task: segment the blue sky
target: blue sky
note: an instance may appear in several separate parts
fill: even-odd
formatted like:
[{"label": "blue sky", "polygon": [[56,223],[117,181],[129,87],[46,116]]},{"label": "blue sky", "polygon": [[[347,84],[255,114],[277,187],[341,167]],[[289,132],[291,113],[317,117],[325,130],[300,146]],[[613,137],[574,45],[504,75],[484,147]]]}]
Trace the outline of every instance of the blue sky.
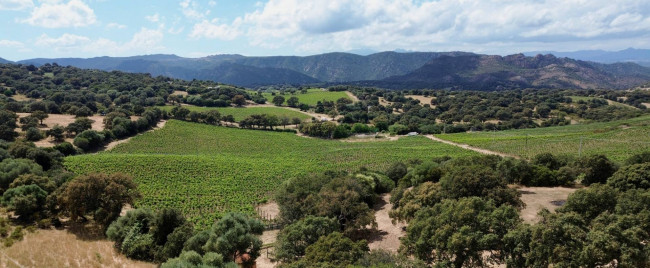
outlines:
[{"label": "blue sky", "polygon": [[219,54],[268,55],[307,55],[336,51],[366,50],[381,51],[400,49],[418,51],[467,51],[502,55],[528,51],[570,51],[591,49],[620,50],[630,47],[650,49],[650,0],[439,0],[433,1],[411,0],[271,0],[267,1],[241,0],[236,1],[210,0],[0,0],[0,57],[13,60],[41,57],[71,57],[126,56],[163,53],[191,57]]}]

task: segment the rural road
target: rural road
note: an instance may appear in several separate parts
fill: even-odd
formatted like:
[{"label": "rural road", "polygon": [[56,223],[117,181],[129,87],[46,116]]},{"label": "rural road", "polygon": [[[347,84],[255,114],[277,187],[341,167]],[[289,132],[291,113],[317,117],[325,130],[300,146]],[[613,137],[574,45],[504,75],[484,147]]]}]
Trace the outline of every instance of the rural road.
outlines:
[{"label": "rural road", "polygon": [[493,155],[497,155],[503,157],[510,157],[518,159],[522,159],[518,156],[512,155],[494,151],[489,150],[471,146],[466,144],[461,144],[446,140],[441,139],[432,135],[426,135],[424,136],[428,138],[435,141],[455,146],[465,149],[474,151],[482,154]]}]

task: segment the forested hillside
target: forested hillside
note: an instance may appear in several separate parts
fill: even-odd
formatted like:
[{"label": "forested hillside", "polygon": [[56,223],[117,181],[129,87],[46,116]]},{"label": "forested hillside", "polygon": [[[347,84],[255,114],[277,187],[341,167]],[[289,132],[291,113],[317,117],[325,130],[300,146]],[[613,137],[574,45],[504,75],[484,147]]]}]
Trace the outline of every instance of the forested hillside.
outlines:
[{"label": "forested hillside", "polygon": [[189,80],[200,79],[251,87],[256,86],[284,84],[300,85],[322,83],[350,83],[396,89],[434,88],[439,89],[450,88],[472,90],[488,90],[528,88],[611,89],[622,89],[637,86],[650,80],[650,69],[633,63],[623,63],[603,64],[556,57],[552,55],[538,55],[530,58],[520,54],[505,56],[482,55],[463,52],[412,52],[406,53],[382,52],[364,56],[347,53],[331,53],[302,57],[294,56],[248,57],[237,55],[219,55],[200,58],[185,58],[172,55],[151,55],[120,58],[102,57],[86,59],[74,58],[52,59],[33,59],[20,61],[20,63],[39,65],[56,62],[60,65],[70,65],[83,68],[149,73],[155,76],[160,75]]}]

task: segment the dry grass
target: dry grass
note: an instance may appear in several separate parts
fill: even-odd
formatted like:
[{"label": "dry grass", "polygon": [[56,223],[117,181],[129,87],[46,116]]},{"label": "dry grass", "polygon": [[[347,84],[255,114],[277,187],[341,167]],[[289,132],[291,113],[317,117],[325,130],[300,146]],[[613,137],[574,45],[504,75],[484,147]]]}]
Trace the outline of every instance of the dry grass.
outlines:
[{"label": "dry grass", "polygon": [[419,95],[405,95],[406,98],[412,98],[418,100],[419,100],[422,105],[427,104],[431,105],[432,100],[436,98],[434,97],[427,97]]},{"label": "dry grass", "polygon": [[118,253],[113,246],[113,242],[106,240],[89,239],[95,237],[91,234],[75,234],[69,231],[52,229],[50,230],[39,230],[35,233],[27,233],[22,241],[17,242],[12,247],[0,249],[0,267],[155,267],[154,264],[131,260]]},{"label": "dry grass", "polygon": [[[49,114],[47,118],[42,122],[47,126],[39,128],[42,130],[46,130],[52,127],[57,124],[64,127],[75,121],[75,116],[66,114]],[[104,130],[103,121],[104,116],[94,115],[87,118],[96,121],[92,125],[92,129],[99,131]],[[21,118],[26,117],[30,115],[30,113],[16,113]]]},{"label": "dry grass", "polygon": [[185,91],[175,91],[171,94],[174,95],[178,95],[185,96],[189,95],[189,93]]},{"label": "dry grass", "polygon": [[537,214],[541,208],[545,208],[552,212],[563,204],[567,199],[568,195],[576,191],[576,188],[554,187],[523,187],[518,190],[522,193],[521,200],[527,205],[521,212],[522,219],[527,223],[535,223],[539,220]]},{"label": "dry grass", "polygon": [[26,101],[35,100],[39,100],[41,99],[36,99],[30,98],[25,95],[21,94],[16,94],[10,97],[17,101]]}]

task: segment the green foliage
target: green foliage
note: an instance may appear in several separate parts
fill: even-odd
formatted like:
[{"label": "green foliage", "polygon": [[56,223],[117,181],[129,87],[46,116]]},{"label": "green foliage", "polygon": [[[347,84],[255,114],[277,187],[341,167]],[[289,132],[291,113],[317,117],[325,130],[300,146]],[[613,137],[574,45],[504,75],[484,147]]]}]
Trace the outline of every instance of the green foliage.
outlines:
[{"label": "green foliage", "polygon": [[407,174],[407,166],[402,162],[394,162],[385,172],[387,176],[391,179],[396,182],[398,181]]},{"label": "green foliage", "polygon": [[13,211],[17,215],[26,218],[30,218],[33,214],[43,210],[47,196],[47,192],[42,189],[39,186],[31,184],[33,185],[22,185],[5,191],[2,197],[2,205],[6,206],[9,211]]},{"label": "green foliage", "polygon": [[153,213],[149,210],[145,209],[136,209],[119,218],[110,225],[107,229],[106,234],[109,239],[116,242],[117,248],[128,257],[141,260],[154,260],[158,262],[162,262],[170,258],[178,256],[181,252],[184,243],[192,236],[193,230],[192,226],[186,223],[185,218],[177,211],[167,209]]},{"label": "green foliage", "polygon": [[315,243],[319,238],[327,235],[340,229],[338,222],[334,219],[330,218],[312,216],[308,216],[283,228],[278,235],[275,250],[275,255],[278,260],[285,262],[291,262],[305,255],[305,251],[307,247]]},{"label": "green foliage", "polygon": [[636,154],[628,158],[625,162],[626,165],[640,164],[650,162],[650,151],[646,151],[648,152],[644,152],[637,154]]},{"label": "green foliage", "polygon": [[6,190],[13,181],[21,175],[25,174],[29,174],[42,175],[43,173],[42,167],[31,160],[25,159],[13,159],[9,158],[3,160],[0,164],[0,190]]},{"label": "green foliage", "polygon": [[352,143],[299,137],[294,134],[245,130],[176,121],[172,120],[162,129],[133,137],[130,142],[118,146],[107,153],[67,157],[65,163],[67,169],[78,174],[86,174],[94,172],[122,172],[132,175],[144,197],[136,203],[137,207],[178,208],[192,222],[203,228],[208,227],[226,211],[238,211],[254,214],[254,205],[268,198],[286,179],[306,176],[313,172],[323,172],[327,170],[341,170],[353,172],[364,166],[371,170],[385,170],[392,162],[407,159],[429,159],[433,157],[446,155],[459,156],[477,154],[456,147],[434,142],[424,137],[409,137],[390,142]]},{"label": "green foliage", "polygon": [[[274,115],[278,117],[285,116],[291,118],[298,118],[302,120],[308,119],[311,117],[307,115],[290,109],[275,107],[213,107],[206,107],[186,106],[182,106],[190,111],[200,112],[204,113],[212,111],[216,111],[220,113],[224,117],[229,115],[234,117],[234,121],[238,122],[251,115],[256,114],[261,114]],[[157,107],[164,111],[171,111],[172,106],[161,106]]]},{"label": "green foliage", "polygon": [[72,220],[76,220],[79,217],[83,217],[87,214],[91,214],[96,222],[106,227],[119,216],[120,211],[125,204],[133,204],[136,199],[140,197],[135,184],[130,176],[118,173],[109,175],[100,173],[95,173],[87,175],[80,176],[67,183],[58,198],[58,202],[64,210],[70,213]]},{"label": "green foliage", "polygon": [[409,128],[407,126],[399,124],[395,124],[388,127],[389,132],[394,135],[403,135],[408,133],[409,132]]},{"label": "green foliage", "polygon": [[611,161],[604,155],[591,155],[593,156],[588,156],[578,159],[575,164],[581,171],[584,175],[582,182],[585,185],[589,185],[595,183],[606,183],[607,179],[615,173],[617,169],[617,165]]},{"label": "green foliage", "polygon": [[33,174],[23,174],[14,180],[9,186],[9,188],[15,188],[21,186],[32,185],[36,185],[48,193],[52,193],[57,187],[56,183],[53,180],[46,176],[41,176]]},{"label": "green foliage", "polygon": [[614,173],[607,181],[607,185],[621,191],[626,191],[632,189],[650,189],[650,161],[642,164],[636,164],[625,166]]},{"label": "green foliage", "polygon": [[355,242],[348,238],[337,232],[335,232],[326,236],[322,236],[313,244],[307,247],[305,257],[291,267],[295,267],[316,266],[324,264],[332,265],[335,267],[344,267],[355,263],[362,258],[365,253],[369,251],[366,240],[362,240]]},{"label": "green foliage", "polygon": [[[349,96],[344,92],[325,91],[320,89],[308,89],[306,93],[296,94],[292,96],[298,98],[299,103],[304,103],[312,106],[316,105],[320,101],[335,101],[341,98],[349,99]],[[273,102],[274,96],[270,93],[265,92],[261,94],[266,98],[268,102]]]},{"label": "green foliage", "polygon": [[565,126],[525,129],[508,130],[495,132],[491,131],[474,132],[436,135],[440,138],[463,144],[467,144],[481,148],[520,156],[526,159],[530,159],[541,153],[551,153],[561,156],[568,156],[589,155],[602,154],[616,162],[620,163],[632,156],[650,150],[646,135],[650,130],[650,125],[646,123],[650,118],[648,115],[630,119],[601,123],[580,124]]},{"label": "green foliage", "polygon": [[515,189],[509,188],[504,180],[497,175],[493,170],[484,166],[474,165],[468,166],[452,167],[448,172],[444,174],[440,181],[441,189],[442,193],[445,198],[451,198],[455,199],[472,196],[489,198],[494,200],[496,205],[507,204],[517,207],[523,207],[523,202],[519,199],[520,193]]},{"label": "green foliage", "polygon": [[521,220],[517,211],[514,207],[507,205],[496,207],[492,201],[486,201],[477,197],[470,197],[457,200],[446,199],[432,207],[425,208],[416,213],[415,217],[409,224],[406,235],[403,239],[400,249],[403,253],[412,254],[428,263],[435,262],[447,263],[454,267],[482,267],[494,260],[492,256],[484,256],[483,252],[487,250],[499,250],[501,246],[501,240],[507,232],[517,226]]},{"label": "green foliage", "polygon": [[560,212],[574,212],[589,220],[593,219],[603,212],[608,211],[614,211],[615,205],[616,207],[617,194],[615,189],[609,186],[600,184],[595,184],[588,188],[578,190],[569,196],[564,206],[559,209]]},{"label": "green foliage", "polygon": [[61,142],[65,139],[64,134],[65,129],[61,126],[57,124],[58,125],[55,125],[50,129],[46,131],[46,135],[51,137],[57,142]]},{"label": "green foliage", "polygon": [[214,224],[209,234],[209,238],[203,247],[206,252],[215,252],[222,255],[227,261],[234,261],[246,253],[249,257],[249,261],[254,261],[260,254],[262,243],[258,236],[262,234],[264,227],[262,223],[257,219],[249,218],[242,214],[232,213],[228,213],[221,219]]}]

